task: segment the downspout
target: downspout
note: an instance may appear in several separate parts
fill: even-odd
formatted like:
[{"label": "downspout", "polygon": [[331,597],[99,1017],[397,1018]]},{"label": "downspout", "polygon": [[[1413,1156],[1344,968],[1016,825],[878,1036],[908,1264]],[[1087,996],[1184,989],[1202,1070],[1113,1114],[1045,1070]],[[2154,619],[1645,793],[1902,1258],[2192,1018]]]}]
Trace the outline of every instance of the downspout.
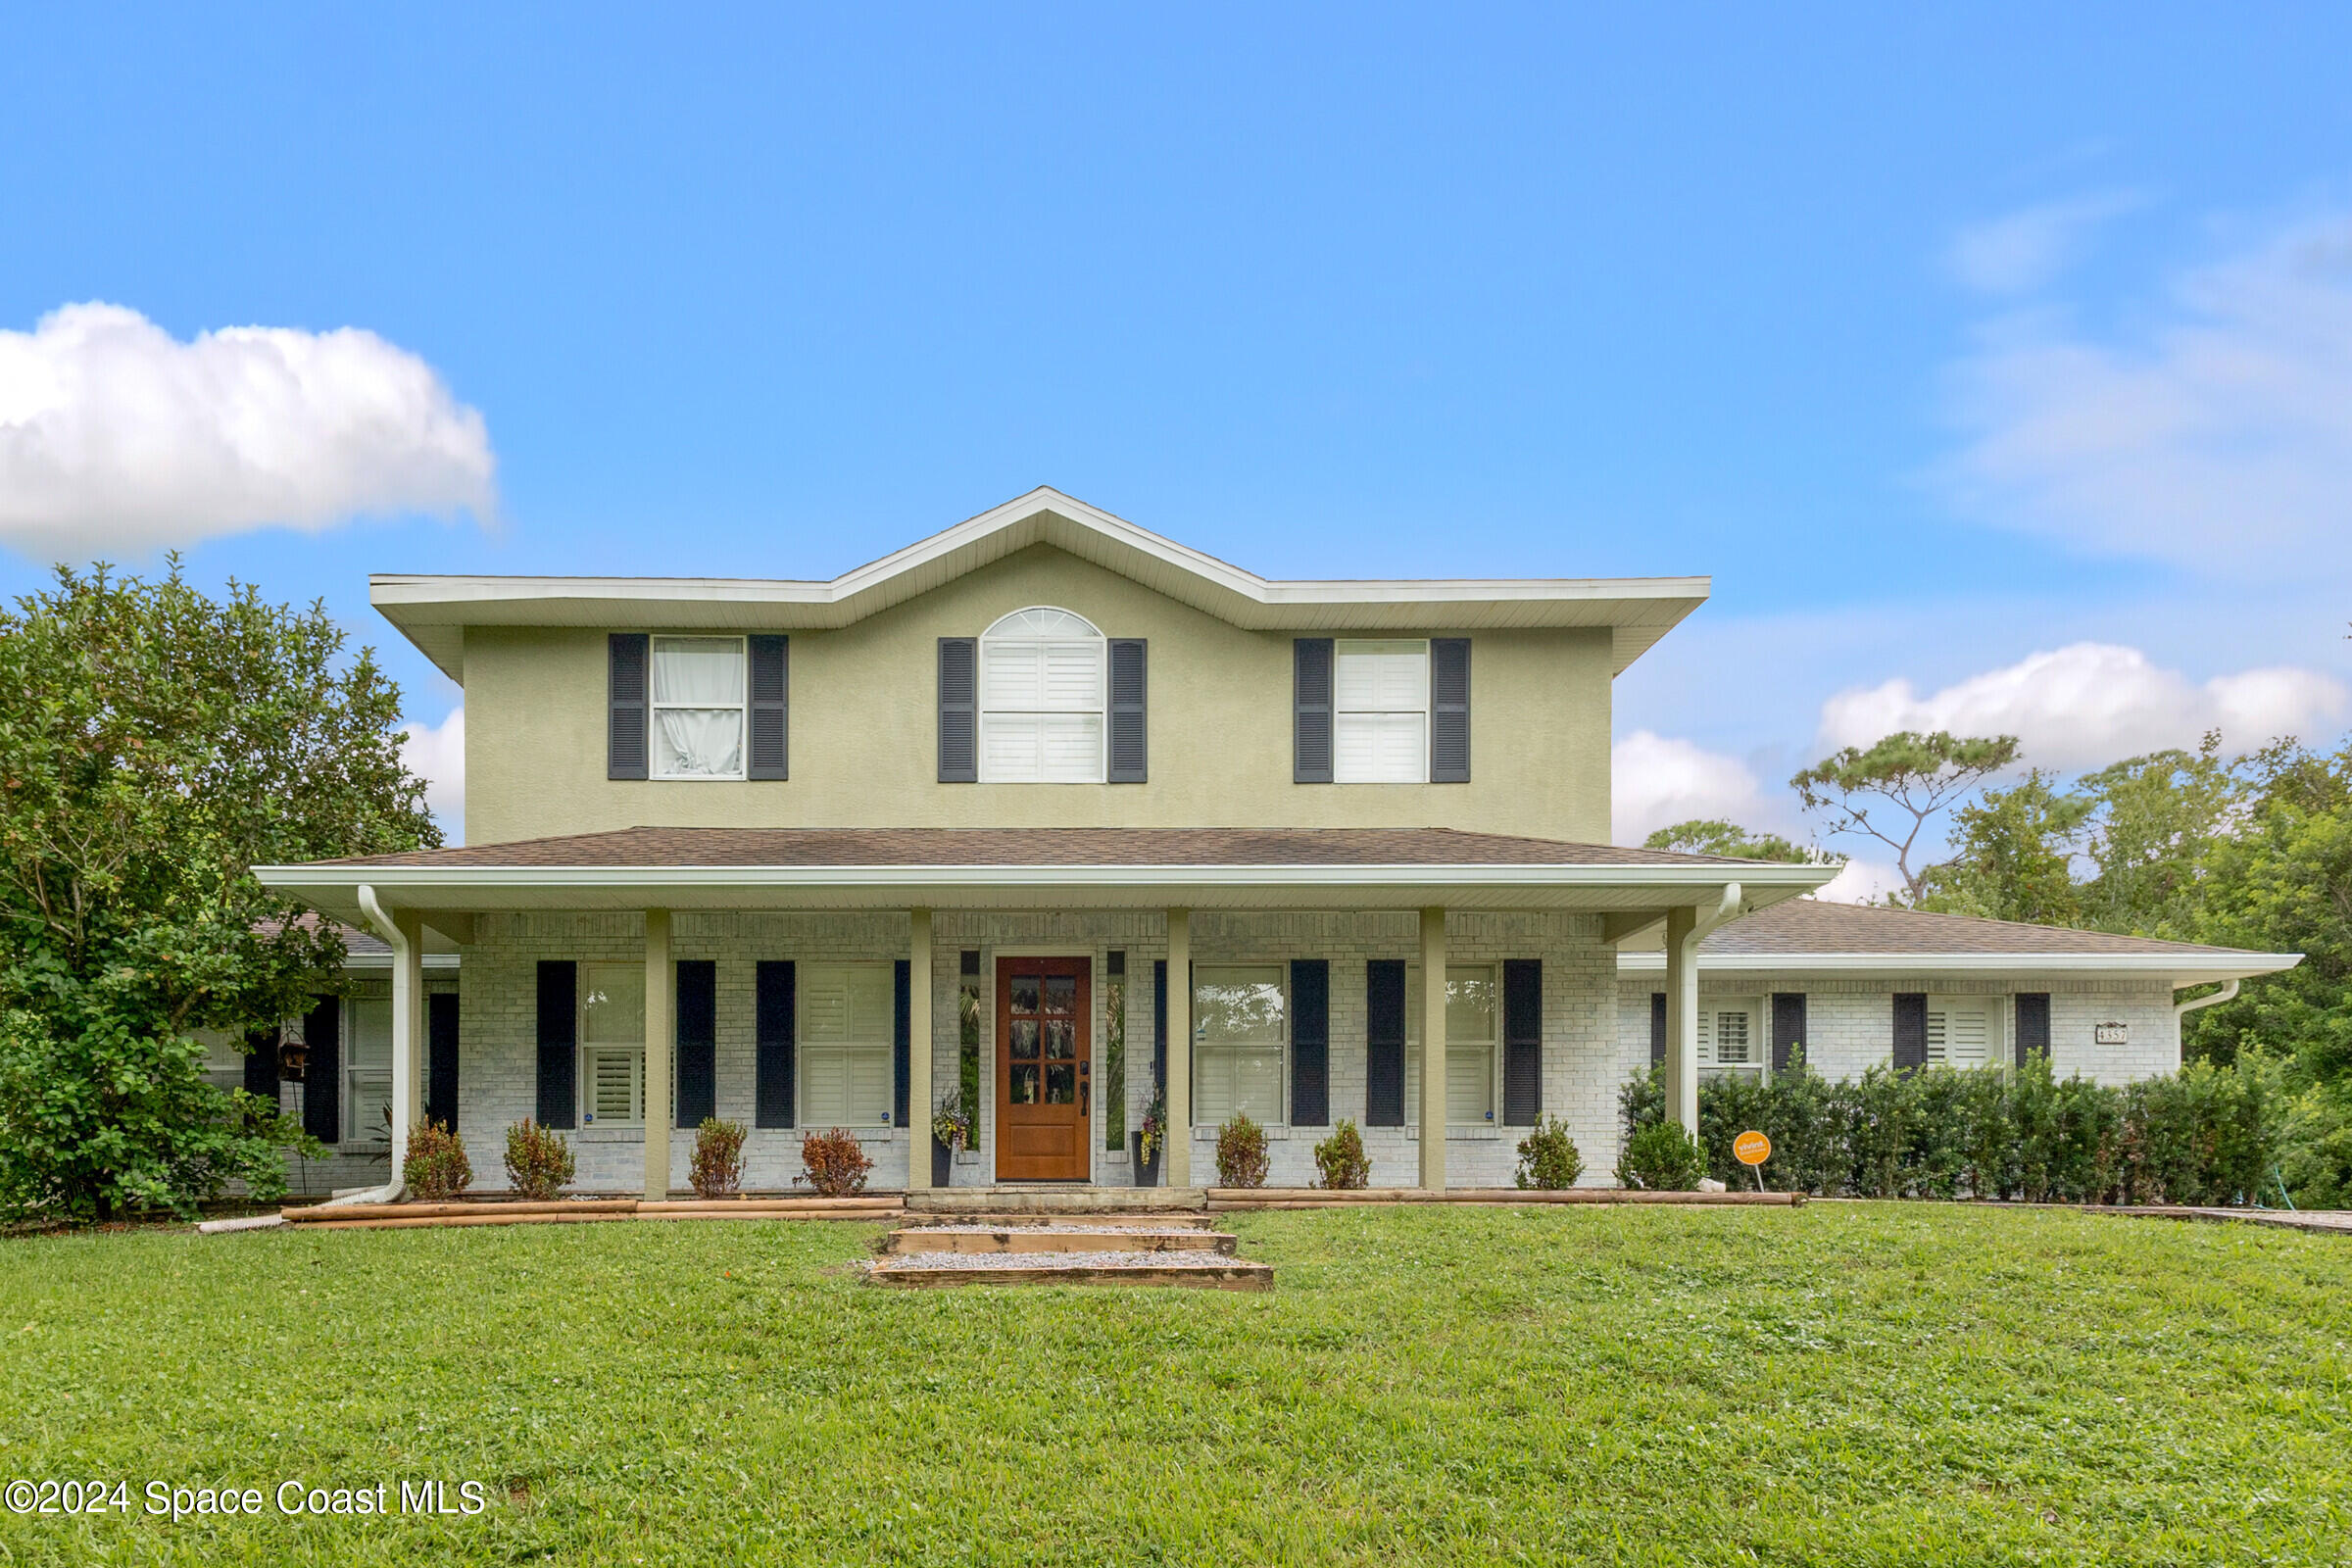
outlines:
[{"label": "downspout", "polygon": [[[405,972],[409,947],[408,939],[379,904],[371,886],[363,884],[356,889],[358,905],[368,924],[392,949],[393,973],[397,977]],[[385,1184],[329,1200],[318,1206],[341,1206],[397,1201],[405,1188],[405,1178],[396,1163]],[[394,1042],[396,1070],[398,1055],[407,1043],[396,1038]]]},{"label": "downspout", "polygon": [[2225,981],[2218,992],[2174,1004],[2176,1055],[2176,1071],[2180,1068],[2184,1058],[2184,1047],[2181,1041],[2181,1023],[2187,1013],[2230,1001],[2240,993],[2241,979],[2233,977]]}]

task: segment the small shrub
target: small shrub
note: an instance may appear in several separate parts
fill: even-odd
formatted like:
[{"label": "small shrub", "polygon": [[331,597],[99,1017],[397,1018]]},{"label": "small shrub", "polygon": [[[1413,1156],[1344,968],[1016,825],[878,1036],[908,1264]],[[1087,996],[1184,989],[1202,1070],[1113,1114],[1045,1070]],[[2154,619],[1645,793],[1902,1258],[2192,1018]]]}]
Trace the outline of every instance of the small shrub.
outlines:
[{"label": "small shrub", "polygon": [[1654,1191],[1695,1191],[1705,1169],[1700,1148],[1679,1122],[1652,1123],[1638,1130],[1627,1140],[1616,1166],[1615,1176],[1623,1187]]},{"label": "small shrub", "polygon": [[689,1176],[692,1188],[701,1198],[713,1199],[736,1196],[740,1191],[746,1131],[742,1124],[707,1116],[699,1126],[691,1158]]},{"label": "small shrub", "polygon": [[1518,1147],[1519,1164],[1515,1178],[1518,1189],[1560,1190],[1573,1187],[1584,1171],[1582,1156],[1565,1124],[1552,1116],[1542,1117]]},{"label": "small shrub", "polygon": [[1370,1167],[1357,1127],[1351,1119],[1341,1119],[1329,1137],[1314,1145],[1313,1155],[1320,1172],[1320,1186],[1328,1190],[1360,1190],[1368,1186]]},{"label": "small shrub", "polygon": [[803,1140],[802,1154],[805,1170],[795,1183],[806,1181],[819,1197],[849,1196],[863,1191],[872,1163],[854,1133],[846,1129],[834,1128],[823,1132],[809,1134]]},{"label": "small shrub", "polygon": [[1255,1188],[1264,1186],[1269,1164],[1263,1129],[1246,1115],[1238,1113],[1219,1128],[1216,1154],[1220,1185],[1230,1188]]},{"label": "small shrub", "polygon": [[572,1146],[561,1134],[538,1125],[527,1117],[508,1128],[505,1160],[506,1173],[513,1188],[522,1198],[542,1200],[554,1199],[576,1175]]},{"label": "small shrub", "polygon": [[411,1128],[402,1175],[412,1197],[418,1201],[437,1202],[452,1200],[471,1185],[473,1175],[462,1140],[448,1127],[426,1120]]}]

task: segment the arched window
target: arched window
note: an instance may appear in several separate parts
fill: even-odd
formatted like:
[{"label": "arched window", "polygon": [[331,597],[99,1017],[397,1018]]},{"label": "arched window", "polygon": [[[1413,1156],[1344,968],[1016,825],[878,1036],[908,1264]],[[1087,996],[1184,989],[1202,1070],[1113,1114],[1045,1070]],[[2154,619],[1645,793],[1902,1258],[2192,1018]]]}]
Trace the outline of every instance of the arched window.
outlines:
[{"label": "arched window", "polygon": [[1068,611],[1033,606],[1008,614],[990,627],[980,639],[980,776],[982,781],[1102,782],[1104,778],[1105,639],[1092,623]]}]

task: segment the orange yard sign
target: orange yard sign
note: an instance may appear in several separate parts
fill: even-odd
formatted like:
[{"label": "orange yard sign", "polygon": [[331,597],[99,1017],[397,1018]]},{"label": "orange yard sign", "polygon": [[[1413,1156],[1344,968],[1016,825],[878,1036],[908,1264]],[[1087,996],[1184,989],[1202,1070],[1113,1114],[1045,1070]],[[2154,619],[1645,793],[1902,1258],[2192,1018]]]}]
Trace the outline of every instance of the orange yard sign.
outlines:
[{"label": "orange yard sign", "polygon": [[1751,1166],[1758,1166],[1770,1157],[1773,1148],[1768,1137],[1759,1131],[1750,1130],[1742,1133],[1737,1138],[1734,1147],[1735,1155],[1739,1160]]}]

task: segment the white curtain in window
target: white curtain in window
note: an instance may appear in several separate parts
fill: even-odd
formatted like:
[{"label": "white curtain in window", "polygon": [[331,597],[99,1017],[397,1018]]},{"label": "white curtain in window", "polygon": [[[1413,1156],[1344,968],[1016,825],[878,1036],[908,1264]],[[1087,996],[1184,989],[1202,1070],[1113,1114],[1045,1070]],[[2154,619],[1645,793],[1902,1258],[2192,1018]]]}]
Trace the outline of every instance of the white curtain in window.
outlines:
[{"label": "white curtain in window", "polygon": [[741,771],[741,713],[736,710],[659,709],[658,712],[656,772],[666,777],[731,776]]},{"label": "white curtain in window", "polygon": [[652,692],[655,710],[656,773],[667,777],[732,776],[742,770],[742,710],[746,674],[743,643],[735,638],[657,638],[653,646]]}]

